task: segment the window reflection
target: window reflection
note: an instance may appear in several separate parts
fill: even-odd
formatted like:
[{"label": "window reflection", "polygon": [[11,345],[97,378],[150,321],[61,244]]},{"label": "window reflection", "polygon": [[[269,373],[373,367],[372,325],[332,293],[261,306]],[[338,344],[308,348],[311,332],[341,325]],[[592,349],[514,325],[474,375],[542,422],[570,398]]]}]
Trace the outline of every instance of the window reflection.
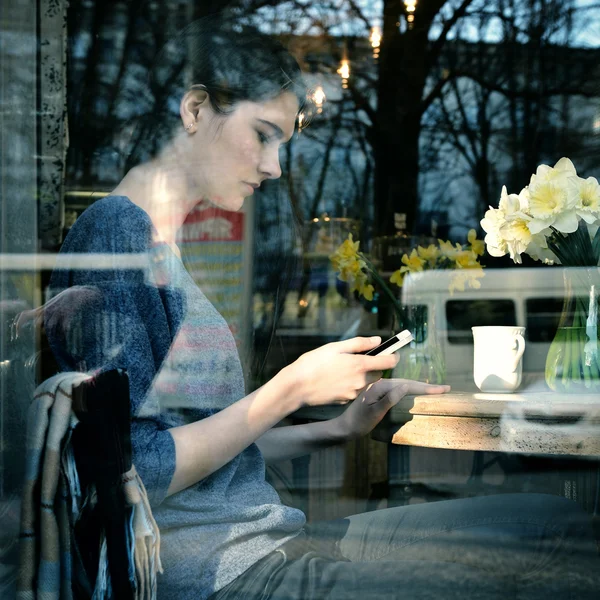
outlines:
[{"label": "window reflection", "polygon": [[[414,331],[415,342],[402,350],[406,369],[384,374],[405,379],[417,374],[451,382],[455,393],[472,394],[473,325],[526,325],[523,395],[547,391],[542,373],[563,311],[564,288],[557,268],[531,275],[537,264],[524,257],[523,273],[506,259],[484,255],[481,287],[450,291],[447,271],[404,299],[400,287],[391,287],[402,307],[398,312],[377,284],[370,300],[338,277],[329,257],[351,233],[386,281],[413,249],[446,240],[446,253],[467,242],[471,228],[482,242],[480,220],[490,204],[497,205],[502,185],[521,190],[538,164],[572,156],[582,177],[598,177],[599,9],[591,3],[471,2],[405,2],[393,16],[387,1],[222,2],[178,1],[27,0],[2,6],[0,57],[3,72],[0,106],[0,597],[13,597],[27,410],[36,387],[64,368],[90,373],[120,360],[142,337],[155,372],[142,381],[132,374],[133,396],[149,398],[140,420],[142,441],[153,451],[153,425],[162,431],[198,420],[195,398],[207,398],[205,419],[264,384],[304,354],[328,343],[376,335],[385,338],[405,327]],[[399,401],[383,425],[365,437],[264,468],[273,505],[311,523],[376,509],[432,504],[441,500],[531,491],[566,497],[598,519],[600,491],[596,399],[589,393],[560,398],[569,418],[508,408],[460,439],[443,422],[463,417],[443,413],[444,398],[420,403],[417,392]],[[269,156],[283,174],[263,183],[237,212],[190,197],[189,214],[170,238],[140,245],[136,265],[114,264],[124,239],[140,232],[139,221],[124,220],[123,202],[108,220],[102,207],[129,169],[154,161],[175,122],[181,137],[193,131],[181,121],[179,84],[194,84],[203,71],[176,50],[158,54],[181,28],[207,15],[210,3],[232,32],[217,48],[227,48],[253,28],[288,48],[300,63],[308,100],[297,117],[294,135]],[[338,413],[327,408],[287,415],[280,425],[311,424]],[[192,180],[201,167],[204,148],[199,145],[173,162],[176,168],[192,157],[198,160],[180,181]],[[210,174],[222,182],[232,171],[222,167],[233,151],[211,165]],[[139,464],[150,489],[155,486],[160,469]],[[250,60],[237,64],[242,76],[254,76],[257,64]],[[185,547],[189,557],[207,542],[192,537]],[[465,556],[472,540],[460,538],[456,554]],[[563,446],[534,446],[546,434]],[[553,407],[549,396],[535,396],[535,406]],[[419,560],[434,560],[436,549],[424,548]],[[242,498],[230,490],[219,508]],[[107,243],[91,250],[103,226]],[[513,278],[492,289],[495,274]],[[189,364],[176,352],[196,350]],[[153,193],[149,169],[140,180]],[[80,236],[77,245],[65,241],[70,231]],[[202,58],[208,62],[219,54],[213,47]],[[330,371],[329,386],[345,378]],[[254,445],[243,460],[259,459]],[[221,73],[213,82],[218,87],[230,75]],[[378,523],[380,539],[392,528]],[[291,524],[285,520],[276,527],[278,534]],[[93,357],[82,350],[95,342]],[[587,549],[591,544],[567,532]],[[55,263],[67,254],[69,266]],[[244,524],[260,520],[248,514]],[[190,297],[197,311],[188,313]]]},{"label": "window reflection", "polygon": [[448,327],[448,340],[450,344],[463,345],[473,345],[472,326],[507,326],[516,324],[516,315],[515,304],[512,300],[496,299],[482,299],[480,300],[447,300],[445,309]]}]

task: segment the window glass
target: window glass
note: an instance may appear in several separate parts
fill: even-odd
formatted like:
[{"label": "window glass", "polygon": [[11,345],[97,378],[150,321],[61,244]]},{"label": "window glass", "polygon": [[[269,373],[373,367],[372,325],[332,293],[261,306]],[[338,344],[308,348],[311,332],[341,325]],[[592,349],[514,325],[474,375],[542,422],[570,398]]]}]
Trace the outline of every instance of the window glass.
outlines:
[{"label": "window glass", "polygon": [[483,299],[481,300],[451,300],[446,303],[446,312],[448,341],[452,344],[463,345],[473,345],[471,326],[507,326],[516,324],[516,315],[515,304],[512,300],[498,299]]},{"label": "window glass", "polygon": [[[562,315],[564,302],[562,298],[531,298],[526,301],[526,336],[529,341],[534,342],[550,342],[554,337]],[[578,301],[586,306],[587,298],[579,298]],[[565,317],[570,316],[566,313]]]},{"label": "window glass", "polygon": [[428,339],[429,321],[429,313],[428,306],[419,304],[420,305],[406,305],[402,307],[402,313],[403,323],[401,323],[401,328],[410,330],[413,335],[415,342],[419,343],[423,343]]},{"label": "window glass", "polygon": [[[217,587],[251,567],[305,525],[393,507],[361,535],[352,527],[347,538],[379,542],[382,529],[415,539],[440,524],[463,522],[434,501],[523,490],[575,498],[590,513],[599,513],[598,459],[567,466],[548,453],[540,462],[507,456],[510,431],[524,431],[518,449],[530,449],[542,424],[509,413],[499,435],[456,434],[462,414],[446,417],[431,411],[447,398],[415,398],[423,383],[450,383],[454,393],[475,391],[471,357],[473,325],[515,325],[517,301],[494,282],[493,270],[512,286],[543,297],[527,301],[523,387],[543,373],[562,305],[559,274],[569,260],[553,261],[551,247],[560,253],[561,237],[539,245],[545,232],[530,238],[519,213],[568,197],[567,215],[528,215],[527,227],[572,228],[574,218],[593,235],[600,222],[600,2],[595,0],[0,0],[0,600],[35,595],[23,586],[44,580],[44,573],[32,573],[26,585],[19,541],[39,547],[52,506],[63,541],[82,562],[60,563],[90,593],[98,569],[98,500],[103,494],[85,471],[67,492],[55,478],[56,499],[36,495],[36,512],[22,500],[30,501],[45,470],[37,458],[62,468],[64,481],[83,460],[69,442],[85,437],[69,410],[87,408],[79,393],[94,386],[107,400],[122,399],[124,443],[129,429],[134,463],[162,535],[160,547],[165,573],[157,580],[166,597],[213,597]],[[384,590],[385,568],[374,567],[360,591],[334,589],[330,595],[393,597],[407,577],[407,596],[469,598],[460,581],[443,580],[434,545],[422,545],[418,588],[405,561],[387,571],[394,581]],[[370,359],[349,356],[407,328],[416,342],[401,348],[394,370],[364,374]],[[565,382],[577,372],[578,331],[553,346]],[[65,372],[75,403],[60,413],[66,430],[60,429],[49,405]],[[577,571],[557,550],[554,563],[544,555],[516,562],[546,566],[558,581]],[[527,502],[498,503],[481,511],[501,523],[507,517],[527,515]],[[471,537],[453,536],[457,557],[480,556]],[[123,397],[104,389],[117,368],[130,380]],[[539,166],[560,163],[567,196],[553,196],[555,174]],[[81,549],[62,526],[70,519],[89,541]],[[230,589],[226,597],[260,597],[263,590]],[[503,581],[531,581],[531,572],[502,573]],[[500,225],[498,206],[503,196],[510,229]],[[67,432],[40,445],[49,420],[53,431]],[[600,573],[574,552],[582,573]],[[582,353],[588,357],[596,347],[591,329]],[[505,537],[494,529],[492,543],[480,545],[495,550]],[[294,589],[316,590],[311,581],[295,581]],[[548,590],[547,597],[569,597],[568,590]],[[401,400],[397,378],[410,382]],[[353,555],[373,555],[373,548],[355,548]],[[182,470],[174,457],[192,456]],[[134,565],[119,565],[128,581]],[[343,540],[318,547],[342,549]]]}]

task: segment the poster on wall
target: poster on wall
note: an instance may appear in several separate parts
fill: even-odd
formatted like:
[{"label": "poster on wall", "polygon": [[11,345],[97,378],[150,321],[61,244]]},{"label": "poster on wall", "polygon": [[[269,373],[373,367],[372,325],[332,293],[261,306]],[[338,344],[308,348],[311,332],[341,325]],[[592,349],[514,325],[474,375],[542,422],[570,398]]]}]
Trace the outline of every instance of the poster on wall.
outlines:
[{"label": "poster on wall", "polygon": [[253,210],[251,199],[247,199],[242,210],[238,212],[226,211],[206,201],[200,201],[189,215],[180,230],[178,241],[184,262],[190,274],[202,291],[227,321],[243,359],[246,355],[249,348],[251,331],[251,314]]}]

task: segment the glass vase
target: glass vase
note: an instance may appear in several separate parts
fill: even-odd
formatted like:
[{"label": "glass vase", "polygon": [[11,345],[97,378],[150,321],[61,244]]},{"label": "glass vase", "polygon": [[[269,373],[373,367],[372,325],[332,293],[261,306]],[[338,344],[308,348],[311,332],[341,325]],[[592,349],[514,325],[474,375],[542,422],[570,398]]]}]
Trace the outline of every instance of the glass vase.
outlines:
[{"label": "glass vase", "polygon": [[564,271],[565,295],[557,331],[550,345],[545,364],[545,378],[547,384],[553,391],[571,393],[600,393],[600,360],[598,330],[598,298],[600,287],[600,275],[597,268],[575,268]]},{"label": "glass vase", "polygon": [[393,377],[415,380],[435,384],[444,383],[446,375],[445,360],[435,324],[435,312],[425,305],[404,305],[396,316],[398,323],[396,331],[407,329],[412,333],[414,341],[399,351],[400,359],[392,374]]}]

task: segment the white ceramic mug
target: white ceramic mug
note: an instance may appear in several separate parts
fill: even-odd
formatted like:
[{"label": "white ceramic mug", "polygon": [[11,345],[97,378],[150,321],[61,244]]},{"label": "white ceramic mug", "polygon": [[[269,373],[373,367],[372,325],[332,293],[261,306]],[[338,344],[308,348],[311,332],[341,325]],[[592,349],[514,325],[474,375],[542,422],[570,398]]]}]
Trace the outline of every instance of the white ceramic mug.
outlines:
[{"label": "white ceramic mug", "polygon": [[522,358],[525,348],[524,327],[508,326],[481,326],[472,328],[474,343],[474,382],[482,392],[503,393],[508,393],[517,389],[521,382],[522,374]]}]

